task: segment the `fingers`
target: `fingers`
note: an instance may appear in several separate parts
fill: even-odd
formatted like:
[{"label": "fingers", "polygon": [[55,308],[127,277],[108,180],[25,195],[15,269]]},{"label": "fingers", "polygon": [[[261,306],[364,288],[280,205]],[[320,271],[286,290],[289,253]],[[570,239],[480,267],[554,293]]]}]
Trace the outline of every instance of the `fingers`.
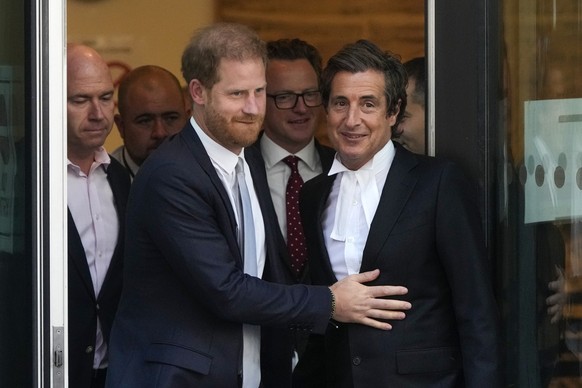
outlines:
[{"label": "fingers", "polygon": [[554,294],[546,298],[546,305],[548,306],[552,306],[556,305],[560,302],[561,298],[562,297],[558,294]]},{"label": "fingers", "polygon": [[371,296],[375,298],[390,296],[404,295],[408,293],[408,288],[401,286],[368,286],[368,290]]},{"label": "fingers", "polygon": [[350,279],[359,283],[364,283],[369,282],[374,280],[379,276],[380,272],[378,269],[374,269],[376,270],[364,272],[348,276],[346,279]]},{"label": "fingers", "polygon": [[548,289],[554,293],[546,298],[545,302],[548,307],[547,309],[547,313],[550,317],[550,321],[553,325],[558,322],[562,319],[562,312],[565,305],[567,301],[566,295],[564,291],[564,282],[563,278],[559,279],[548,283]]},{"label": "fingers", "polygon": [[405,320],[406,316],[405,312],[401,311],[390,310],[372,309],[367,312],[366,317],[369,318],[384,320]]},{"label": "fingers", "polygon": [[403,320],[405,317],[405,313],[400,311],[390,311],[373,309],[366,312],[366,315],[362,316],[356,320],[356,323],[372,327],[377,329],[384,330],[392,330],[392,325],[385,320],[395,321],[396,320]]},{"label": "fingers", "polygon": [[548,289],[552,291],[559,291],[561,287],[561,281],[557,280],[556,281],[552,281],[548,283]]},{"label": "fingers", "polygon": [[386,322],[378,321],[377,320],[366,317],[359,322],[358,323],[374,328],[382,330],[391,330],[393,326]]},{"label": "fingers", "polygon": [[397,300],[391,297],[406,295],[408,291],[407,287],[386,285],[380,286],[368,286],[361,284],[369,282],[377,278],[379,274],[379,270],[375,270],[349,276],[330,286],[336,300],[336,308],[334,314],[334,319],[340,322],[351,323],[357,323],[383,330],[389,330],[393,327],[385,321],[401,320],[406,318],[405,311],[411,309],[411,303],[403,300]]},{"label": "fingers", "polygon": [[412,307],[410,302],[406,301],[397,300],[389,299],[373,299],[369,301],[370,306],[370,310],[389,311],[393,311],[397,310],[400,311],[404,311],[408,310]]},{"label": "fingers", "polygon": [[548,315],[551,317],[550,320],[551,323],[554,324],[558,322],[562,319],[562,309],[558,306],[553,306],[549,308],[548,309]]}]

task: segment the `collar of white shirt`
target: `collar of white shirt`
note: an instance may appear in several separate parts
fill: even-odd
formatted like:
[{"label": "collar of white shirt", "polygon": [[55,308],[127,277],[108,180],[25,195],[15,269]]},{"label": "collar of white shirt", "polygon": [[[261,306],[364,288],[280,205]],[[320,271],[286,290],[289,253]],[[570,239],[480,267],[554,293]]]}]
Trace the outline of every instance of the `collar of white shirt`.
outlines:
[{"label": "collar of white shirt", "polygon": [[[271,168],[276,164],[282,161],[286,157],[290,155],[290,153],[270,139],[265,133],[260,140],[260,145],[261,153],[265,162],[265,166],[268,171]],[[301,159],[313,172],[317,167],[318,157],[314,139],[312,138],[310,142],[302,149],[294,155]]]},{"label": "collar of white shirt", "polygon": [[[102,145],[98,150],[95,151],[94,156],[94,161],[90,171],[94,170],[98,167],[102,165],[106,172],[108,167],[111,162],[110,156]],[[75,164],[68,159],[67,160],[67,166],[71,168],[78,174],[82,173],[81,172],[80,167]]]},{"label": "collar of white shirt", "polygon": [[348,210],[352,205],[354,201],[358,201],[362,206],[367,224],[369,229],[380,200],[380,194],[385,182],[387,175],[395,154],[395,150],[392,141],[388,141],[386,145],[374,155],[374,157],[358,170],[349,170],[339,159],[339,154],[336,154],[331,168],[328,175],[338,174],[338,179],[341,179],[339,193],[335,211],[335,218],[334,225],[331,236],[334,240],[341,241],[345,241],[345,237],[346,228],[350,221],[349,212]]}]

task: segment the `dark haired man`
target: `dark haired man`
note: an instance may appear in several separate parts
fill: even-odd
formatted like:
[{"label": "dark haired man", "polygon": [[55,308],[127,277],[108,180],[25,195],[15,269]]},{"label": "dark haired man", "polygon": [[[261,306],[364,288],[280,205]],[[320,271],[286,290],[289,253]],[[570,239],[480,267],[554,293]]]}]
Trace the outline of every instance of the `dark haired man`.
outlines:
[{"label": "dark haired man", "polygon": [[398,58],[365,39],[346,46],[330,58],[322,76],[322,96],[327,115],[328,136],[338,153],[329,172],[307,182],[302,190],[301,209],[307,238],[311,278],[314,284],[328,285],[346,277],[380,267],[380,276],[369,284],[398,284],[406,286],[409,292],[402,298],[413,305],[405,320],[394,322],[392,332],[384,332],[356,324],[337,323],[328,327],[325,336],[314,335],[296,370],[297,387],[499,387],[498,320],[478,209],[471,194],[470,184],[452,163],[412,153],[391,141],[392,128],[398,125],[406,108],[406,72]]}]

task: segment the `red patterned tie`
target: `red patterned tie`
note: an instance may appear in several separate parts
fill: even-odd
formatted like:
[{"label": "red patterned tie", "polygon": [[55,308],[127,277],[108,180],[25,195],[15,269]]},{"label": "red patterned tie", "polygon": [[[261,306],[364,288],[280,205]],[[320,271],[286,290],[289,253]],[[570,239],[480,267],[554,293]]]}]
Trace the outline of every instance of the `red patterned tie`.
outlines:
[{"label": "red patterned tie", "polygon": [[291,174],[288,181],[286,191],[286,205],[287,227],[287,245],[291,258],[291,263],[292,267],[295,271],[297,276],[300,275],[307,259],[307,252],[304,233],[299,210],[299,193],[303,184],[303,180],[298,171],[298,157],[291,155],[282,160],[291,168]]}]

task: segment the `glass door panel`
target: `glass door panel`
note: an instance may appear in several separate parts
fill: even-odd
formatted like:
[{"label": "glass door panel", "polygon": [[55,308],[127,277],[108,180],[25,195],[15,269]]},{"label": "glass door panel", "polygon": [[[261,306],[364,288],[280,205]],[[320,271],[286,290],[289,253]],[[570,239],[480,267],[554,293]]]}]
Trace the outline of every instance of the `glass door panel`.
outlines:
[{"label": "glass door panel", "polygon": [[18,1],[0,0],[0,25],[3,31],[0,35],[0,350],[0,387],[32,387],[34,373],[33,340],[33,257],[30,242],[32,226],[30,222],[30,203],[26,207],[27,193],[30,188],[30,163],[25,162],[30,159],[30,139],[25,132],[25,81],[24,77],[25,47],[24,3]]},{"label": "glass door panel", "polygon": [[502,55],[503,91],[500,139],[504,158],[498,169],[500,188],[497,227],[498,251],[505,333],[507,386],[548,387],[581,386],[582,382],[582,0],[515,0],[502,2]]}]

